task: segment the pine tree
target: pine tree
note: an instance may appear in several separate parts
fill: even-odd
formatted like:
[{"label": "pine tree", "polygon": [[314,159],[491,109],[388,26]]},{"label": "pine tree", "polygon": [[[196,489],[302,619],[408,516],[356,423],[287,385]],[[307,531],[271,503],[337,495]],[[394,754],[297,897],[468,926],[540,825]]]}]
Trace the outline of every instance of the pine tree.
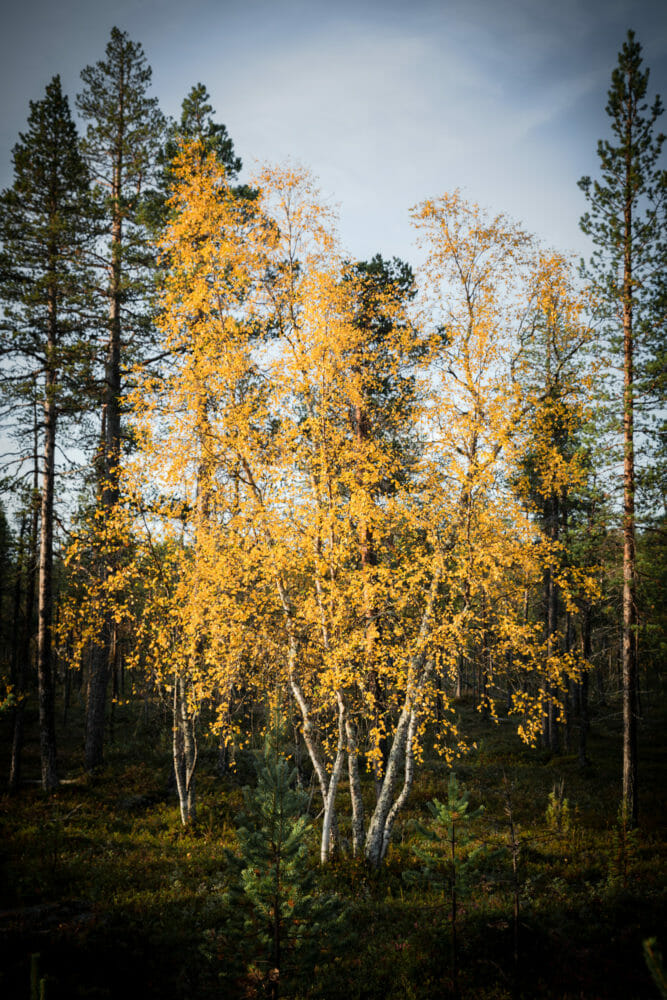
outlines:
[{"label": "pine tree", "polygon": [[[101,436],[98,461],[99,520],[108,522],[119,499],[119,470],[122,438],[121,421],[126,371],[141,355],[151,338],[151,299],[154,276],[154,254],[148,240],[143,215],[145,189],[155,174],[156,159],[164,131],[164,120],[155,98],[147,95],[152,73],[140,44],[131,41],[126,33],[114,26],[103,60],[84,69],[81,75],[85,88],[77,98],[77,108],[88,123],[83,151],[97,191],[106,226],[102,257],[105,276],[104,291],[108,304],[105,359],[101,390]],[[107,687],[116,648],[114,618],[106,613],[92,661],[87,710],[85,759],[88,770],[100,766],[103,758],[103,734]],[[114,572],[105,567],[101,569],[102,575]]]},{"label": "pine tree", "polygon": [[242,167],[242,161],[235,153],[233,141],[229,135],[225,125],[214,121],[215,110],[210,103],[210,96],[204,84],[200,82],[193,86],[183,101],[180,121],[172,126],[164,150],[163,156],[167,163],[171,163],[177,154],[179,141],[196,141],[200,143],[206,155],[213,153],[218,163],[224,167],[226,176],[229,181],[236,178]]},{"label": "pine tree", "polygon": [[10,675],[15,696],[12,714],[12,745],[8,787],[11,792],[16,792],[20,785],[25,726],[25,695],[31,660],[31,641],[34,630],[33,623],[37,573],[39,516],[38,468],[33,455],[33,488],[22,498],[19,519],[20,523],[14,580],[12,607],[13,624],[12,629],[12,657]]},{"label": "pine tree", "polygon": [[483,812],[483,805],[469,811],[469,792],[460,787],[453,771],[449,779],[446,803],[436,799],[427,804],[432,821],[429,827],[418,827],[425,844],[414,851],[422,867],[418,872],[404,872],[405,880],[414,884],[424,884],[437,891],[448,893],[450,906],[450,928],[452,951],[452,971],[455,996],[458,996],[458,941],[457,937],[458,903],[470,892],[482,849],[467,850],[473,839],[468,825]]},{"label": "pine tree", "polygon": [[66,96],[62,92],[58,75],[47,85],[45,99],[31,103],[27,130],[14,148],[14,185],[0,197],[0,238],[2,242],[0,293],[5,306],[3,324],[8,340],[3,353],[13,362],[10,377],[14,396],[29,401],[37,385],[42,415],[42,455],[40,475],[40,515],[37,658],[42,784],[46,790],[57,786],[53,677],[52,672],[53,546],[56,435],[60,416],[80,406],[82,387],[89,365],[89,343],[86,336],[84,281],[80,264],[92,236],[88,176]]},{"label": "pine tree", "polygon": [[622,326],[622,343],[615,337],[614,345],[623,358],[622,422],[623,426],[623,609],[622,654],[624,739],[623,744],[623,807],[634,825],[638,817],[637,734],[637,595],[635,529],[635,417],[641,385],[637,378],[638,361],[646,347],[659,343],[664,336],[665,316],[664,274],[667,263],[667,232],[665,210],[667,195],[667,172],[659,166],[665,136],[656,132],[655,125],[664,108],[658,96],[649,110],[646,99],[650,71],[642,69],[641,47],[630,30],[614,69],[606,107],[615,141],[603,140],[597,144],[602,178],[599,182],[585,176],[579,183],[591,206],[579,224],[596,246],[587,272],[612,318]]},{"label": "pine tree", "polygon": [[[193,86],[182,102],[180,120],[171,120],[165,129],[164,141],[157,154],[158,171],[154,188],[147,192],[144,200],[142,217],[158,241],[168,218],[168,201],[178,183],[178,170],[176,164],[182,145],[197,143],[203,162],[210,153],[224,170],[227,183],[231,184],[237,177],[242,167],[242,160],[236,155],[233,142],[225,125],[214,121],[215,110],[210,103],[210,96],[204,84],[200,83]],[[256,192],[244,185],[234,188],[239,197],[256,197]]]},{"label": "pine tree", "polygon": [[277,1000],[286,970],[296,971],[294,959],[297,954],[300,967],[306,959],[310,949],[322,947],[321,935],[334,924],[336,905],[333,899],[315,894],[314,877],[309,860],[307,839],[311,828],[307,811],[308,793],[296,787],[296,772],[280,754],[277,744],[277,733],[268,733],[263,751],[256,759],[257,786],[244,789],[246,813],[239,818],[240,880],[244,894],[251,907],[245,928],[264,949],[260,967],[270,998]]},{"label": "pine tree", "polygon": [[11,584],[15,574],[15,541],[7,519],[3,502],[0,499],[0,675],[6,676],[9,672],[12,648],[9,607],[11,606]]}]

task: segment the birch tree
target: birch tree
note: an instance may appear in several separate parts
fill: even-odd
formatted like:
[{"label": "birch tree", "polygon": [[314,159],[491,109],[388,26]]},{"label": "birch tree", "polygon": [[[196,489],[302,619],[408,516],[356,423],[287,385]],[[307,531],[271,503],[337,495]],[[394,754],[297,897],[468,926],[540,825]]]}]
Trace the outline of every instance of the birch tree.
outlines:
[{"label": "birch tree", "polygon": [[[532,512],[513,493],[509,479],[528,440],[539,450],[543,469],[553,463],[552,478],[566,473],[537,422],[544,419],[548,393],[531,378],[531,361],[539,324],[547,317],[554,326],[558,301],[562,300],[560,366],[570,359],[584,337],[582,313],[557,257],[539,254],[532,237],[503,215],[490,215],[455,192],[423,203],[415,211],[415,219],[427,256],[424,269],[425,309],[444,330],[444,345],[434,366],[430,440],[426,449],[430,458],[433,496],[440,498],[440,518],[446,538],[446,602],[448,648],[467,653],[471,646],[482,650],[479,709],[493,716],[496,708],[490,690],[500,681],[511,686],[511,709],[520,716],[519,731],[530,743],[536,739],[553,690],[562,688],[562,677],[582,667],[551,649],[539,623],[532,622],[525,613],[525,594],[536,587],[555,558],[553,541],[537,529]],[[561,572],[558,579],[564,595],[591,584],[589,578],[569,579]],[[525,680],[517,687],[511,676],[518,663]],[[454,682],[459,664],[449,663]],[[494,656],[489,651],[489,634],[493,634]],[[526,674],[537,681],[527,685]]]},{"label": "birch tree", "polygon": [[[178,594],[172,613],[157,616],[168,628],[175,624],[195,654],[180,668],[201,693],[220,704],[222,725],[233,689],[293,700],[323,805],[319,859],[324,863],[349,829],[352,849],[377,867],[386,855],[397,817],[407,800],[438,695],[446,700],[438,731],[439,748],[452,759],[460,745],[443,681],[478,622],[481,598],[493,605],[500,648],[526,648],[537,663],[541,642],[520,617],[522,587],[539,579],[548,545],[534,541],[535,527],[503,489],[499,457],[518,433],[524,408],[519,380],[497,367],[511,333],[499,324],[507,315],[494,265],[522,268],[524,236],[489,228],[488,243],[496,257],[468,279],[482,289],[470,313],[465,297],[450,312],[446,337],[427,335],[393,280],[368,284],[363,269],[347,264],[337,245],[334,218],[305,171],[265,167],[256,178],[257,200],[240,206],[215,158],[185,146],[162,248],[168,268],[160,322],[164,346],[175,360],[168,381],[146,378],[134,402],[135,426],[141,447],[133,464],[136,491],[153,497],[147,519],[182,546]],[[402,411],[412,423],[413,448],[400,448],[390,433],[358,432],[389,385],[400,388]],[[446,251],[447,267],[460,264],[476,238],[466,208],[458,207],[460,231]],[[361,788],[368,767],[379,781],[375,805],[366,818]],[[516,700],[528,740],[541,701]],[[372,295],[372,316],[383,318],[382,337],[359,314]],[[509,354],[511,375],[519,364],[521,344]],[[342,778],[346,771],[349,804],[342,809]],[[469,605],[460,607],[465,583],[467,573]]]}]

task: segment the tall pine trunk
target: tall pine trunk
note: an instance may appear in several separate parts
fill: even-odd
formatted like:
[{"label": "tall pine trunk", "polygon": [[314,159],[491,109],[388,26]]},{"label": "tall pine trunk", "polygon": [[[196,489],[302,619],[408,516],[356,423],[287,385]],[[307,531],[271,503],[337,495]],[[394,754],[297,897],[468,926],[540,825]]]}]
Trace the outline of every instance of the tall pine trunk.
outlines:
[{"label": "tall pine trunk", "polygon": [[[58,373],[49,369],[46,380],[44,407],[44,464],[42,472],[38,601],[37,669],[38,678],[41,773],[42,788],[47,792],[58,787],[56,757],[55,710],[52,653],[53,569],[53,506],[54,494],[56,426],[55,389]],[[55,301],[50,302],[52,328],[49,345],[51,350],[55,350]]]},{"label": "tall pine trunk", "polygon": [[[112,192],[113,205],[111,259],[109,271],[109,332],[103,393],[103,412],[102,416],[103,438],[100,474],[102,478],[99,489],[101,508],[106,522],[112,518],[119,496],[121,366],[121,287],[122,219],[120,203],[120,180],[122,173],[122,159],[119,151],[114,169]],[[91,660],[86,719],[85,762],[87,770],[92,771],[102,766],[107,693],[112,666],[112,647],[114,627],[109,610],[105,611],[102,627],[96,641]],[[114,570],[103,555],[101,573],[103,585]]]},{"label": "tall pine trunk", "polygon": [[638,819],[637,719],[638,713],[637,617],[636,588],[634,419],[635,393],[642,387],[647,404],[655,391],[635,379],[634,336],[639,330],[649,361],[658,367],[664,338],[664,276],[667,260],[664,207],[665,175],[662,158],[666,136],[655,128],[664,108],[658,95],[650,106],[647,100],[649,69],[642,69],[641,45],[637,42],[633,31],[629,31],[618,58],[607,97],[606,111],[611,120],[613,139],[597,143],[602,179],[593,183],[589,176],[578,181],[591,206],[581,220],[581,228],[597,245],[590,268],[602,301],[621,316],[623,340],[623,377],[622,410],[623,434],[623,583],[621,656],[623,708],[622,809],[625,823],[635,826]]},{"label": "tall pine trunk", "polygon": [[[12,744],[9,779],[9,792],[16,792],[20,784],[22,755],[24,738],[25,700],[28,661],[30,656],[30,623],[27,617],[29,607],[32,618],[32,602],[30,594],[34,595],[34,572],[36,552],[37,518],[37,505],[33,503],[31,532],[28,538],[28,553],[26,557],[26,535],[28,531],[28,513],[24,512],[21,523],[13,602],[14,619],[12,633],[12,681],[16,694],[16,702],[13,709]],[[22,626],[21,608],[23,597],[23,589],[25,589],[26,608]],[[22,587],[25,577],[25,588]]]},{"label": "tall pine trunk", "polygon": [[[580,685],[579,700],[580,724],[578,758],[580,767],[585,768],[588,764],[587,747],[588,735],[590,727],[589,708],[589,669],[585,668],[582,674]],[[591,639],[591,632],[592,604],[590,600],[586,600],[583,611],[582,630],[582,655],[585,661],[590,660],[592,646]]]},{"label": "tall pine trunk", "polygon": [[[25,705],[25,698],[30,681],[28,679],[31,672],[33,649],[33,621],[39,565],[38,546],[41,503],[39,493],[39,454],[38,411],[35,393],[34,405],[33,489],[27,559],[24,554],[25,574],[25,607],[22,633],[19,627],[19,639],[17,671],[23,696],[17,705],[14,724],[9,784],[11,790],[17,790],[19,785],[24,741]],[[18,599],[20,605],[20,593]]]},{"label": "tall pine trunk", "polygon": [[623,611],[622,644],[623,719],[623,810],[628,822],[634,827],[638,820],[637,714],[636,609],[636,586],[634,448],[634,423],[633,316],[632,229],[632,199],[630,194],[632,163],[630,140],[633,126],[632,105],[628,99],[626,126],[628,134],[625,159],[627,196],[624,208],[625,239],[624,246],[623,307],[624,371],[623,410],[624,463],[623,468],[624,513],[623,522]]}]

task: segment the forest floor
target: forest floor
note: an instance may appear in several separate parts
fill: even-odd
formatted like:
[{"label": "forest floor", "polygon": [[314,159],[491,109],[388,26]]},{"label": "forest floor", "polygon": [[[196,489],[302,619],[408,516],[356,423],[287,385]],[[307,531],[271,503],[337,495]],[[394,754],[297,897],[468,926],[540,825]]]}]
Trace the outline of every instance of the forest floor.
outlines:
[{"label": "forest floor", "polygon": [[[198,775],[198,823],[192,831],[182,829],[170,773],[169,728],[157,710],[147,715],[130,706],[116,710],[105,769],[92,779],[83,772],[81,710],[74,707],[60,735],[62,787],[51,797],[40,792],[35,711],[29,708],[23,785],[18,795],[0,797],[0,996],[9,1000],[36,1000],[42,979],[46,1000],[114,1000],[131,996],[177,1000],[265,996],[267,975],[260,946],[229,883],[236,876],[228,852],[237,852],[236,819],[243,803],[242,786],[253,783],[252,755],[238,754],[236,773],[221,778],[216,771],[217,752],[213,745],[202,749]],[[665,809],[667,760],[666,710],[646,712],[640,728],[640,830],[626,832],[619,820],[621,725],[619,706],[611,702],[594,710],[589,746],[590,766],[580,769],[576,752],[555,756],[523,746],[508,722],[487,723],[465,702],[459,706],[463,733],[478,746],[454,766],[459,783],[470,792],[471,809],[481,804],[485,811],[471,823],[471,849],[479,849],[461,882],[458,915],[458,995],[463,999],[658,1000],[660,993],[647,969],[642,942],[654,936],[667,948]],[[448,768],[443,760],[427,760],[419,772],[408,807],[398,822],[385,866],[376,874],[345,853],[315,874],[317,894],[337,897],[337,919],[317,923],[311,946],[290,957],[288,943],[280,986],[280,997],[409,1000],[454,997],[450,910],[448,893],[406,881],[405,872],[418,872],[419,823],[428,824],[427,802],[447,799]],[[508,788],[520,852],[515,876],[512,866],[507,805]],[[8,715],[0,719],[0,764],[7,775],[10,733]]]}]

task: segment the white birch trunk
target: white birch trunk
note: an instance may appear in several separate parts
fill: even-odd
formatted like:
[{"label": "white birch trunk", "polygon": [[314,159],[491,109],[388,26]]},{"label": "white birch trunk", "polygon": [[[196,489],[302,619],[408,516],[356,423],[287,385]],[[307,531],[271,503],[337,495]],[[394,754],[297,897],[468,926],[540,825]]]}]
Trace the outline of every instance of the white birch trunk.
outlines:
[{"label": "white birch trunk", "polygon": [[404,754],[410,721],[413,711],[410,707],[404,706],[401,711],[394,735],[386,769],[374,811],[370,821],[365,843],[365,854],[366,858],[373,868],[377,868],[382,860],[386,822],[392,806],[393,791],[398,777],[399,770],[404,761]]},{"label": "white birch trunk", "polygon": [[414,775],[414,742],[418,721],[418,714],[413,708],[409,720],[405,746],[404,782],[400,793],[389,811],[385,821],[382,843],[380,860],[384,860],[390,841],[394,823],[397,815],[405,805],[412,787]]},{"label": "white birch trunk", "polygon": [[[395,731],[385,773],[365,841],[365,856],[371,866],[377,868],[385,856],[396,817],[406,802],[412,785],[414,770],[413,744],[418,720],[418,705],[421,692],[428,676],[428,665],[425,661],[425,645],[441,575],[439,571],[434,575],[424,610],[416,643],[416,651],[412,658],[405,700]],[[396,800],[391,802],[401,767],[403,770],[403,786]]]},{"label": "white birch trunk", "polygon": [[173,735],[172,746],[173,762],[181,819],[183,826],[196,822],[196,806],[194,778],[197,760],[197,745],[194,727],[194,716],[188,708],[184,680],[175,676],[174,683],[173,708]]},{"label": "white birch trunk", "polygon": [[345,759],[346,743],[345,723],[346,713],[344,701],[339,691],[337,697],[339,708],[339,736],[336,756],[329,781],[325,804],[320,851],[320,862],[325,865],[332,852],[335,845],[333,836],[335,819],[335,803],[337,790]]},{"label": "white birch trunk", "polygon": [[358,856],[363,849],[364,837],[364,812],[359,769],[359,763],[356,728],[348,714],[346,718],[346,730],[348,765],[348,772],[352,813],[352,848],[354,856]]}]

